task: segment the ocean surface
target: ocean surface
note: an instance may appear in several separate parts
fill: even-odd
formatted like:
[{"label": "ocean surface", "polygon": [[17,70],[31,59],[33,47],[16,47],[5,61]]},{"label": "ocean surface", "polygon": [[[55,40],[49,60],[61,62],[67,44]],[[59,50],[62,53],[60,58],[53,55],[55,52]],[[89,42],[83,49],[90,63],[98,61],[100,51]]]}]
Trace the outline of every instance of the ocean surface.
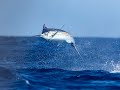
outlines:
[{"label": "ocean surface", "polygon": [[81,55],[79,56],[73,47],[72,47],[64,41],[47,41],[39,37],[0,37],[0,90],[120,90],[120,39],[114,38],[75,38],[76,44],[77,47]]}]

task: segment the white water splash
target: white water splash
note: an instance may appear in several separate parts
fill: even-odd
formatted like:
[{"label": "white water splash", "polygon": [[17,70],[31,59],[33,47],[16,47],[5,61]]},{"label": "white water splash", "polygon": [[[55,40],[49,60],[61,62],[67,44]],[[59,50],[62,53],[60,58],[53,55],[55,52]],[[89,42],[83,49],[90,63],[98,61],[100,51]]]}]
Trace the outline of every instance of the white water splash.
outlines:
[{"label": "white water splash", "polygon": [[112,62],[111,60],[111,64],[113,68],[114,69],[110,72],[113,73],[120,73],[120,63],[119,61],[116,65],[113,60]]},{"label": "white water splash", "polygon": [[111,73],[120,73],[120,62],[115,63],[113,60],[111,61],[106,61],[105,65],[104,63],[104,68],[103,69],[111,71],[109,72]]}]

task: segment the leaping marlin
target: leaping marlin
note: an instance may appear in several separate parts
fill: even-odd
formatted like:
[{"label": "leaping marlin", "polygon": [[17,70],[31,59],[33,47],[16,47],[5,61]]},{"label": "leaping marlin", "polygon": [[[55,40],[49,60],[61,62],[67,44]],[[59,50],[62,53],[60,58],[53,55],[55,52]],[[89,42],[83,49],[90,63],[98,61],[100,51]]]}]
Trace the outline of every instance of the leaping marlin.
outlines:
[{"label": "leaping marlin", "polygon": [[47,40],[64,40],[68,43],[73,47],[74,47],[74,48],[77,52],[79,54],[80,56],[80,54],[76,47],[74,38],[67,32],[63,30],[59,29],[52,28],[48,28],[44,25],[46,24],[43,25],[43,30],[41,35],[38,35],[41,37]]}]

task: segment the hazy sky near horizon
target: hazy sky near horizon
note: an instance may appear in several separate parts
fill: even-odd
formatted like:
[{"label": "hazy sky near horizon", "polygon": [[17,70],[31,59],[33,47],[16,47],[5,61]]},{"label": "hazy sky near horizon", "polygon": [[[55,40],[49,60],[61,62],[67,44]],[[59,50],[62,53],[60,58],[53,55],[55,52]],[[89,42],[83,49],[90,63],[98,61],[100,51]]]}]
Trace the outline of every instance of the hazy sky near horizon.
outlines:
[{"label": "hazy sky near horizon", "polygon": [[42,32],[42,25],[45,24],[47,25],[45,26],[56,28],[61,28],[61,26],[65,24],[64,28],[63,29],[70,33],[74,36],[83,37],[120,37],[120,0],[0,0],[0,35],[19,36],[31,36],[39,34]]}]

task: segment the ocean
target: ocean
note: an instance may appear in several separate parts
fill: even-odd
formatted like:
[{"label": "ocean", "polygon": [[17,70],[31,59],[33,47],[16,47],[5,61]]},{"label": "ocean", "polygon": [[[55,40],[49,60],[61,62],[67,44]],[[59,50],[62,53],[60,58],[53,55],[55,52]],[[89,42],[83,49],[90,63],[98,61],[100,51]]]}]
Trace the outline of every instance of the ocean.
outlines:
[{"label": "ocean", "polygon": [[74,49],[74,48],[64,41],[47,41],[39,37],[0,37],[0,90],[120,90],[120,39],[118,38],[81,38],[75,37],[76,45],[80,53],[80,57],[77,53]]}]

